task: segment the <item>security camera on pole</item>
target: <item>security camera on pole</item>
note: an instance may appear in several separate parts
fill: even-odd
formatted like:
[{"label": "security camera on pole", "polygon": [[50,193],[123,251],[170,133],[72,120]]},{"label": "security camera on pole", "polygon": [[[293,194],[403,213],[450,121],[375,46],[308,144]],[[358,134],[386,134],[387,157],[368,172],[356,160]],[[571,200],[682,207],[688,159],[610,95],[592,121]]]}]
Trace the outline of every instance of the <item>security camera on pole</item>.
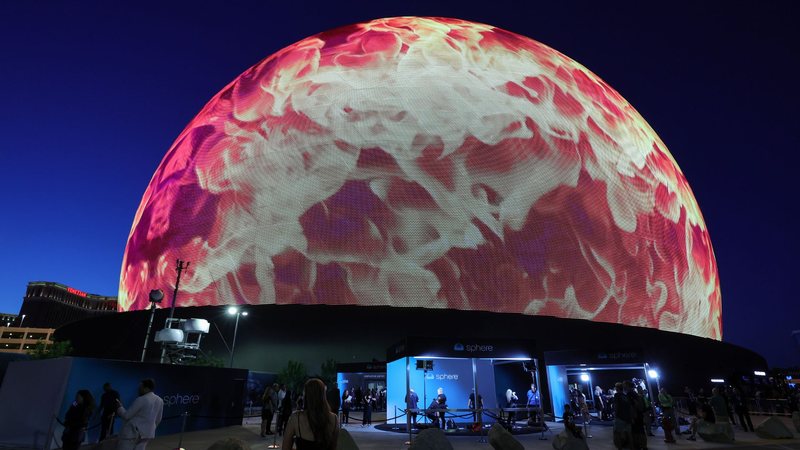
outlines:
[{"label": "security camera on pole", "polygon": [[163,291],[160,289],[155,289],[150,291],[149,296],[149,300],[151,304],[149,321],[145,337],[144,344],[140,361],[144,363],[148,343],[150,336],[156,308],[156,305],[161,303],[163,299],[164,295]]}]

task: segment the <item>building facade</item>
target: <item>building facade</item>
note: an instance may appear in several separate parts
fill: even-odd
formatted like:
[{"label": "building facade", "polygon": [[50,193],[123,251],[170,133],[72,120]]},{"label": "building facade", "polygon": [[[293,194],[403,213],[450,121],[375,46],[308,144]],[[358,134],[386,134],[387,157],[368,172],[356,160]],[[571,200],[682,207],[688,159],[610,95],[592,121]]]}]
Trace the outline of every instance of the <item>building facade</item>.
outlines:
[{"label": "building facade", "polygon": [[17,327],[48,328],[57,328],[68,323],[81,319],[116,313],[117,309],[117,297],[91,294],[56,282],[49,282],[35,281],[28,284],[25,296],[18,316],[11,324]]},{"label": "building facade", "polygon": [[0,313],[0,326],[5,326],[7,327],[16,322],[18,316],[17,314],[7,313]]},{"label": "building facade", "polygon": [[52,328],[12,327],[6,327],[0,328],[0,353],[17,353],[24,354],[34,349],[35,345],[40,341],[44,341],[46,346],[52,344],[52,335],[55,330]]}]

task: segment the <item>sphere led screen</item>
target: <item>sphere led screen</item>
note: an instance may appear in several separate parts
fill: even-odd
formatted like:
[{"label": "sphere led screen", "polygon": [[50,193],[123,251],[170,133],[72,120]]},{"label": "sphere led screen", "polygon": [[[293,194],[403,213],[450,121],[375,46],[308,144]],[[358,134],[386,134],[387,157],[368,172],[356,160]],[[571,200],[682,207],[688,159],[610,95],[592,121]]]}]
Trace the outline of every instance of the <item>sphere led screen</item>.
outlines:
[{"label": "sphere led screen", "polygon": [[618,93],[577,62],[534,40],[487,25],[452,19],[403,17],[377,20],[329,31],[290,45],[249,69],[218,93],[187,126],[166,154],[148,186],[134,220],[122,264],[119,299],[122,310],[146,309],[151,288],[174,286],[176,258],[192,261],[181,282],[178,306],[233,304],[309,304],[447,308],[554,316],[627,324],[721,339],[721,300],[716,262],[701,212],[681,170],[655,132]]}]

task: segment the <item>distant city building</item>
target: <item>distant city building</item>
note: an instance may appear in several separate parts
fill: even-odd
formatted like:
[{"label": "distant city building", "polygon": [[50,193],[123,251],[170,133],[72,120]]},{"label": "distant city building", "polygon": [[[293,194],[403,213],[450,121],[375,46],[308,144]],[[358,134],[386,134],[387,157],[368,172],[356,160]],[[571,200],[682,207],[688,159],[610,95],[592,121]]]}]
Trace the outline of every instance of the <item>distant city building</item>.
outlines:
[{"label": "distant city building", "polygon": [[0,353],[19,353],[23,354],[33,349],[38,341],[43,340],[47,346],[53,343],[51,338],[54,328],[9,327],[2,327],[0,334]]},{"label": "distant city building", "polygon": [[117,297],[91,294],[59,283],[37,281],[28,283],[27,290],[18,317],[11,324],[18,327],[51,328],[57,328],[65,324],[86,318],[117,313]]}]

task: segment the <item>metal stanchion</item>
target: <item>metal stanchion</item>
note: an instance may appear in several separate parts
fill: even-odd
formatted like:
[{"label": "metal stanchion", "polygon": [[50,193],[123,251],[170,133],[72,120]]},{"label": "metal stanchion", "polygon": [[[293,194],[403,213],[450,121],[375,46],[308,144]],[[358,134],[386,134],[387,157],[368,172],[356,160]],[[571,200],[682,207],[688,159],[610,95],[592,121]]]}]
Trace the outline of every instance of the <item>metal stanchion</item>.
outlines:
[{"label": "metal stanchion", "polygon": [[183,435],[185,431],[187,419],[189,414],[188,410],[182,414],[182,422],[181,431],[179,436],[179,440],[177,448],[179,450],[183,450],[182,445],[182,443]]},{"label": "metal stanchion", "polygon": [[[483,410],[484,409],[480,408],[476,410],[477,412],[477,420],[479,427],[479,438],[478,443],[486,443],[487,441],[484,436],[483,415]],[[477,406],[478,402],[477,391],[476,393],[476,399],[475,403]]]},{"label": "metal stanchion", "polygon": [[406,420],[408,435],[408,440],[403,444],[407,445],[411,445],[412,443],[412,437],[411,420],[411,416],[409,413],[410,408],[406,408]]},{"label": "metal stanchion", "polygon": [[397,430],[400,428],[398,427],[397,426],[397,408],[395,404],[394,406],[394,415],[393,419],[394,423],[392,428],[393,430]]}]

